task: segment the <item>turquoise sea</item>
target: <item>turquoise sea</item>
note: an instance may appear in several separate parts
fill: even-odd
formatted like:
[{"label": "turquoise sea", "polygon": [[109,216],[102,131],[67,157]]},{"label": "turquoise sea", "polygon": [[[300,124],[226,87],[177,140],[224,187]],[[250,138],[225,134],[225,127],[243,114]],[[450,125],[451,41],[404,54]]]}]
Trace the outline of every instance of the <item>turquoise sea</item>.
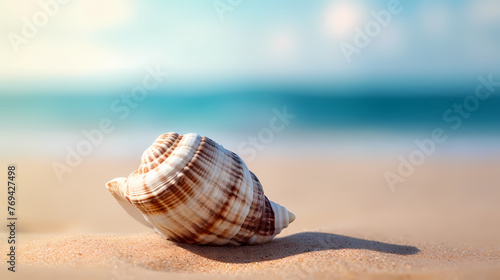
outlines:
[{"label": "turquoise sea", "polygon": [[[270,152],[292,147],[294,149],[324,149],[337,153],[358,153],[391,149],[398,151],[410,150],[415,138],[428,137],[435,128],[442,128],[450,135],[449,154],[464,152],[475,154],[500,154],[500,89],[485,100],[478,100],[477,105],[467,97],[474,94],[475,86],[471,84],[446,86],[349,86],[339,87],[243,86],[192,87],[188,88],[165,87],[150,91],[141,101],[131,99],[129,90],[85,93],[83,89],[75,89],[65,94],[63,90],[49,92],[33,90],[19,94],[6,94],[1,97],[0,112],[1,139],[4,154],[22,153],[26,151],[17,144],[26,142],[35,153],[49,150],[55,153],[63,153],[65,145],[74,145],[83,137],[82,130],[97,129],[102,118],[111,120],[114,130],[105,141],[115,141],[121,145],[150,143],[160,133],[174,131],[182,133],[195,132],[212,137],[234,149],[243,141],[269,127],[272,119],[280,112],[292,116],[283,129],[274,133],[272,141],[266,148]],[[459,113],[455,106],[463,106],[465,112]]]}]

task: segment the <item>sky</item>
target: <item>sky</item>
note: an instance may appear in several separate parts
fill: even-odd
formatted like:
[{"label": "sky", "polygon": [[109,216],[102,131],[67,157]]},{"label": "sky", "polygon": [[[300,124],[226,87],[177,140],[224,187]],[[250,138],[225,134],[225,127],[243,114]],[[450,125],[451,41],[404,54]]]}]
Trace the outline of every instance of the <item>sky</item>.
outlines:
[{"label": "sky", "polygon": [[[464,101],[462,95],[474,93],[478,75],[500,77],[500,0],[421,0],[417,1],[373,0],[272,0],[204,0],[160,1],[128,0],[1,0],[0,5],[0,119],[0,124],[9,131],[1,140],[12,154],[21,153],[25,146],[65,153],[65,145],[74,144],[82,137],[81,130],[94,128],[102,117],[114,117],[117,127],[116,139],[124,133],[137,134],[147,124],[153,131],[140,137],[123,137],[122,141],[148,141],[159,133],[177,128],[186,132],[194,131],[207,134],[224,131],[231,135],[242,130],[244,137],[258,133],[257,128],[266,127],[273,115],[272,109],[286,106],[300,116],[290,127],[288,131],[302,131],[303,127],[343,129],[357,123],[364,131],[372,127],[385,136],[386,130],[400,133],[400,122],[410,129],[416,126],[406,124],[426,124],[422,130],[428,134],[427,127],[441,125],[443,113],[455,103]],[[142,82],[148,67],[159,68],[170,73],[167,81],[151,92],[151,97],[132,110],[129,119],[121,122],[110,107]],[[498,117],[497,100],[484,103],[468,124],[471,130],[482,125],[487,129],[494,128]],[[360,87],[362,94],[381,96],[388,87],[391,94],[410,98],[391,104],[388,99],[342,99],[342,94],[351,96]],[[298,85],[291,88],[312,99],[303,98],[282,90],[265,92],[258,88],[262,85]],[[327,85],[324,94],[327,98],[313,96],[322,85]],[[345,141],[373,138],[354,135]],[[347,85],[354,90],[337,90],[336,85]],[[346,57],[345,46],[357,50]],[[431,92],[414,85],[432,86]],[[374,81],[378,81],[380,92],[372,88]],[[185,109],[193,113],[185,115],[175,113]],[[415,100],[423,95],[439,98]],[[374,19],[386,15],[383,24]],[[249,85],[234,89],[225,85]],[[397,13],[393,13],[394,3],[399,3]],[[328,136],[327,144],[337,138]],[[199,94],[207,94],[207,99],[199,98]],[[452,99],[438,99],[445,94]],[[196,86],[194,90],[177,90]],[[197,96],[193,100],[186,92]],[[69,95],[63,98],[54,93]],[[31,137],[35,130],[38,137]]]},{"label": "sky", "polygon": [[[39,80],[86,80],[98,78],[110,83],[115,83],[135,77],[149,65],[158,65],[172,73],[173,81],[180,83],[223,83],[236,80],[283,82],[323,83],[380,78],[390,80],[422,78],[455,81],[467,76],[475,76],[487,72],[498,72],[500,63],[500,0],[446,1],[399,1],[399,13],[391,15],[390,20],[362,47],[356,46],[356,36],[374,22],[373,13],[386,13],[392,1],[348,0],[316,1],[282,0],[243,0],[237,5],[229,4],[236,1],[194,1],[74,0],[2,0],[0,4],[0,80],[4,84],[23,84]],[[358,50],[347,57],[342,46],[353,46]]]}]

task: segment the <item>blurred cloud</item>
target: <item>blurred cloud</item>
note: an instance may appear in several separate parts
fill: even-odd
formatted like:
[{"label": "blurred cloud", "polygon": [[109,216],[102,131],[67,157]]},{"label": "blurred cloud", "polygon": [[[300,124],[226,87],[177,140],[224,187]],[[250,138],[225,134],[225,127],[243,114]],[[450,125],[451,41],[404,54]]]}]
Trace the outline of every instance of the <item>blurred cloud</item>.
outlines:
[{"label": "blurred cloud", "polygon": [[118,69],[127,67],[127,60],[112,50],[103,46],[83,40],[72,40],[55,44],[51,42],[43,41],[34,41],[31,46],[23,51],[23,55],[14,58],[13,66],[10,73],[13,74],[37,76],[64,76],[69,75],[73,76],[84,75],[92,75],[99,74],[103,71],[110,69]]},{"label": "blurred cloud", "polygon": [[66,22],[71,25],[69,28],[74,29],[72,28],[84,29],[88,31],[95,31],[104,28],[112,27],[120,24],[129,22],[132,20],[137,9],[131,0],[108,0],[104,1],[92,0],[86,0],[84,1],[75,1],[72,8],[66,14],[67,19]]},{"label": "blurred cloud", "polygon": [[16,78],[27,79],[34,77],[82,77],[90,75],[106,75],[124,69],[142,69],[146,64],[157,63],[186,80],[226,80],[235,77],[246,79],[287,79],[291,81],[329,81],[346,78],[361,79],[375,75],[388,76],[408,76],[417,74],[433,77],[446,71],[460,77],[495,67],[495,63],[500,62],[500,14],[499,1],[491,0],[467,1],[401,1],[405,11],[392,17],[391,24],[384,28],[354,63],[347,64],[338,46],[342,42],[352,42],[356,27],[362,28],[372,17],[371,12],[386,8],[389,1],[345,0],[311,2],[278,0],[272,3],[259,0],[248,2],[235,8],[224,22],[220,22],[211,4],[192,1],[139,2],[128,0],[74,0],[61,7],[27,44],[21,45],[19,54],[14,52],[7,35],[11,33],[21,34],[24,16],[29,20],[41,10],[40,3],[56,0],[5,0],[0,5],[0,31],[5,39],[0,46],[0,72],[4,81]]},{"label": "blurred cloud", "polygon": [[296,66],[298,55],[300,51],[302,40],[299,33],[296,29],[291,26],[279,26],[269,31],[269,36],[267,39],[267,46],[269,57],[269,61],[273,63],[277,67],[283,67]]},{"label": "blurred cloud", "polygon": [[366,7],[359,1],[352,1],[343,0],[339,1],[332,1],[323,8],[324,31],[328,37],[329,36],[335,39],[344,39],[354,35],[354,31],[356,27],[361,25],[366,19]]},{"label": "blurred cloud", "polygon": [[[11,15],[3,19],[7,22],[8,31],[3,30],[7,33],[12,33],[24,37],[22,32],[25,24],[21,19],[26,17],[36,30],[34,38],[27,38],[27,43],[19,46],[20,52],[16,54],[12,48],[3,49],[6,62],[0,69],[3,76],[19,77],[26,76],[30,77],[35,76],[48,77],[63,76],[95,75],[110,69],[120,69],[129,67],[127,55],[108,45],[100,43],[96,38],[98,33],[107,29],[130,23],[133,17],[133,9],[132,2],[128,0],[120,1],[116,0],[98,1],[93,0],[83,1],[74,1],[64,5],[54,1],[46,0],[42,1],[8,1],[3,13]],[[47,24],[42,26],[36,26],[36,15],[41,13],[49,15]],[[50,15],[40,3],[47,3],[52,14]]]},{"label": "blurred cloud", "polygon": [[476,23],[487,23],[485,24],[500,23],[500,2],[495,0],[478,0],[476,1],[469,1],[468,6],[469,15],[472,21]]},{"label": "blurred cloud", "polygon": [[419,23],[422,28],[424,33],[431,39],[437,38],[449,35],[452,30],[453,26],[453,18],[458,16],[449,6],[443,3],[436,2],[428,3],[430,2],[425,2],[419,7],[418,11]]}]

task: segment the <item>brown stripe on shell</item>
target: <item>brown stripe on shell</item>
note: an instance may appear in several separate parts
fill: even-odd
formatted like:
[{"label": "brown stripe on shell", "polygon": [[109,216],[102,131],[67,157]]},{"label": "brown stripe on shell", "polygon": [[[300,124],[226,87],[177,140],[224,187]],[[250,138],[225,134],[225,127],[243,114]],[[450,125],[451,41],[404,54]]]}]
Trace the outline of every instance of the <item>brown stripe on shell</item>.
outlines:
[{"label": "brown stripe on shell", "polygon": [[253,194],[252,203],[250,207],[250,210],[239,232],[233,239],[234,240],[240,243],[246,243],[256,232],[259,225],[260,219],[261,219],[264,205],[264,195],[259,189],[254,186],[253,189]]},{"label": "brown stripe on shell", "polygon": [[[173,209],[182,203],[183,203],[189,198],[193,191],[192,185],[196,185],[199,181],[194,179],[191,172],[192,171],[201,175],[201,171],[205,170],[198,160],[198,157],[206,153],[204,146],[203,138],[193,157],[184,169],[178,172],[176,178],[174,178],[163,186],[163,191],[154,196],[153,196],[146,200],[138,201],[133,201],[134,203],[143,204],[139,206],[145,211],[151,214],[155,214],[157,212],[165,212]],[[186,181],[186,177],[190,179],[191,182],[196,184],[190,184]]]},{"label": "brown stripe on shell", "polygon": [[[240,161],[239,164],[230,164],[232,167],[230,171],[224,170],[226,172],[232,172],[230,178],[236,178],[228,191],[224,186],[219,186],[221,191],[225,192],[226,201],[219,210],[220,211],[216,212],[202,203],[199,204],[200,210],[208,214],[211,219],[203,219],[197,224],[192,224],[194,231],[190,237],[195,238],[199,236],[213,235],[220,240],[228,239],[223,234],[225,233],[217,234],[215,232],[216,226],[222,221],[229,222],[230,224],[237,225],[237,222],[233,220],[228,220],[227,214],[226,214],[232,204],[234,204],[236,199],[244,199],[238,196],[238,190],[241,186],[242,180],[240,179],[243,174],[243,168]],[[207,152],[210,151],[215,153],[218,149],[217,144],[209,139],[204,137],[200,145],[200,149],[196,153],[195,158],[199,158],[199,160],[193,160],[183,173],[190,181],[191,179],[194,184],[196,179],[191,172],[195,173],[200,177],[204,175],[198,171],[203,171],[203,173],[211,171],[202,169],[197,166],[201,161],[207,161],[211,159]],[[198,168],[191,168],[195,166]]]},{"label": "brown stripe on shell", "polygon": [[[186,241],[189,243],[198,243],[198,237],[209,235],[215,236],[219,240],[223,240],[227,239],[223,231],[220,235],[215,233],[216,227],[222,221],[228,222],[233,225],[237,225],[237,222],[233,220],[228,220],[227,212],[229,211],[231,205],[235,203],[233,199],[242,199],[237,195],[239,187],[235,181],[228,191],[224,186],[218,186],[225,194],[226,200],[218,212],[208,207],[203,203],[198,204],[201,210],[208,212],[210,219],[205,219],[197,224],[192,224],[194,231],[189,236],[192,240]],[[205,165],[209,164],[213,162],[213,157],[210,156],[219,150],[217,143],[203,136],[200,147],[197,151],[193,161],[191,162],[192,166],[197,168],[191,169],[201,177],[212,170],[206,170],[202,168],[200,162],[206,161]],[[233,172],[235,176],[230,176],[230,178],[239,178],[242,174],[242,167],[238,165],[238,168],[234,168],[230,171],[224,169],[223,172]],[[189,166],[185,169],[184,174],[190,174]],[[188,176],[189,180],[194,177]]]},{"label": "brown stripe on shell", "polygon": [[[154,196],[151,196],[147,199],[139,195],[137,199],[130,199],[129,201],[137,207],[150,214],[154,214],[158,212],[165,212],[175,206],[175,202],[181,203],[186,201],[192,190],[191,186],[183,184],[184,179],[179,172],[176,177],[171,179],[165,183],[167,179],[159,180],[159,184],[164,184],[163,191]],[[162,134],[158,139],[168,139],[170,135],[176,139],[172,142],[171,139],[167,142],[170,146],[161,157],[159,165],[166,160],[178,146],[184,136],[174,133]],[[140,190],[134,189],[134,195],[145,194],[152,192],[150,191],[158,186],[148,186],[143,178],[142,183],[142,189]],[[147,172],[157,172],[157,170],[148,168],[149,162],[143,160],[140,170]],[[130,176],[137,176],[142,174],[141,172],[137,171]],[[157,145],[159,140],[155,141]],[[186,190],[189,194],[185,194]],[[183,187],[184,191],[180,188]]]},{"label": "brown stripe on shell", "polygon": [[182,140],[184,135],[179,135],[176,133],[166,133],[159,137],[155,142],[148,150],[147,157],[147,162],[143,157],[141,168],[139,168],[139,174],[142,174],[154,169],[159,165],[164,162],[177,147]]},{"label": "brown stripe on shell", "polygon": [[250,172],[254,183],[254,188],[258,189],[262,193],[264,200],[264,206],[263,211],[259,225],[257,231],[259,235],[270,236],[275,233],[275,216],[269,201],[267,197],[265,197],[263,189],[261,184],[257,176],[252,172]]},{"label": "brown stripe on shell", "polygon": [[[208,170],[204,167],[213,161],[209,152],[215,153],[218,150],[217,143],[203,136],[201,143],[192,159],[179,175],[173,180],[169,182],[164,186],[164,190],[156,195],[144,200],[131,201],[140,209],[152,215],[159,213],[166,212],[175,208],[179,205],[186,202],[191,197],[194,191],[193,187],[199,183],[199,179],[197,179],[192,175],[195,173],[202,177],[212,170]],[[206,223],[203,229],[199,229],[201,234],[204,231],[209,232],[213,230],[218,221],[225,220],[233,224],[237,222],[226,220],[225,213],[228,209],[229,204],[232,198],[242,199],[235,194],[239,186],[234,185],[228,190],[222,186],[221,190],[225,193],[227,198],[226,202],[217,213],[210,208],[212,220]],[[239,166],[236,174],[241,176],[243,167]],[[184,240],[189,243],[189,236]],[[203,165],[201,161],[207,162]],[[186,181],[187,178],[190,182]]]},{"label": "brown stripe on shell", "polygon": [[193,192],[193,188],[187,183],[183,174],[179,174],[176,178],[164,185],[164,189],[157,194],[146,199],[132,200],[132,203],[139,204],[135,206],[142,208],[141,209],[152,215],[168,211],[175,208],[179,205],[186,202],[191,196]]},{"label": "brown stripe on shell", "polygon": [[263,236],[270,236],[274,235],[275,231],[275,216],[270,203],[267,197],[265,197],[265,203],[264,210],[261,217],[259,225],[256,232],[260,235]]},{"label": "brown stripe on shell", "polygon": [[[151,224],[160,232],[172,239],[183,243],[234,244],[245,244],[254,236],[262,237],[273,236],[283,228],[275,228],[275,217],[270,201],[265,197],[261,182],[247,167],[241,158],[234,153],[225,149],[216,142],[207,137],[201,137],[195,134],[181,135],[174,133],[167,133],[160,136],[144,154],[140,168],[129,177],[129,182],[133,182],[133,189],[126,188],[126,198],[142,212],[145,216],[149,216]],[[188,154],[193,158],[181,160],[181,166],[177,158],[169,159],[176,149],[190,149],[177,151],[175,156],[183,156]],[[174,168],[172,172],[169,166],[157,168],[163,164],[168,164]],[[234,212],[237,206],[242,212]],[[189,206],[178,208],[188,202]],[[197,143],[195,148],[191,143]],[[163,174],[167,169],[169,174]],[[217,171],[218,177],[214,177]]]},{"label": "brown stripe on shell", "polygon": [[[222,240],[227,238],[223,235],[214,233],[215,228],[218,223],[223,220],[237,226],[237,222],[233,220],[228,220],[225,214],[228,210],[231,204],[234,204],[233,199],[243,199],[237,195],[239,188],[241,184],[241,180],[239,180],[240,185],[235,181],[228,191],[224,186],[218,186],[225,194],[226,200],[217,213],[202,203],[198,206],[208,212],[211,219],[202,221],[201,225],[194,225],[195,230],[197,235],[210,234],[216,235],[217,238],[222,239]],[[197,152],[195,157],[200,157],[200,161],[210,161],[212,159],[206,151],[213,151],[214,153],[218,150],[217,143],[208,138],[204,137],[203,136],[200,148]],[[236,169],[230,170],[238,176],[232,176],[229,178],[237,178],[242,175],[242,167],[240,166]],[[201,170],[206,172],[210,172],[212,170]],[[199,176],[203,176],[203,174],[198,173]],[[195,160],[192,165],[198,162]]]}]

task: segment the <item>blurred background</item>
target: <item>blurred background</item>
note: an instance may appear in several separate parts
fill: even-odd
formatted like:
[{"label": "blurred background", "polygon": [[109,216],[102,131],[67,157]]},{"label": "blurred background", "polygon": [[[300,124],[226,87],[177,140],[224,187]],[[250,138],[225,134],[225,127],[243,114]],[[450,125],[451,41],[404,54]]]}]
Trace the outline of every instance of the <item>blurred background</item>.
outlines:
[{"label": "blurred background", "polygon": [[[480,75],[500,80],[500,4],[493,0],[467,1],[400,1],[399,10],[359,52],[350,54],[350,64],[340,47],[344,43],[356,47],[357,28],[363,30],[374,18],[370,12],[388,11],[388,1],[272,1],[244,1],[234,7],[222,1],[165,1],[161,3],[130,1],[51,1],[40,1],[2,1],[0,8],[2,14],[0,54],[0,99],[2,157],[16,157],[28,153],[30,157],[40,154],[57,157],[65,154],[64,145],[75,146],[83,136],[82,130],[96,128],[101,118],[110,118],[117,127],[93,153],[117,156],[127,151],[131,143],[147,143],[165,131],[196,132],[216,138],[224,133],[223,142],[232,148],[267,126],[273,115],[272,109],[286,107],[296,118],[266,146],[265,152],[277,151],[288,141],[308,141],[312,133],[319,138],[313,148],[321,150],[320,154],[343,153],[352,154],[399,152],[410,149],[415,137],[426,136],[436,127],[451,126],[443,121],[443,114],[456,103],[461,104],[466,96],[474,94]],[[448,145],[436,152],[456,155],[467,152],[490,154],[499,151],[497,143],[500,98],[495,94],[481,105],[450,138]],[[112,109],[113,101],[131,93],[136,86],[140,86],[149,66],[170,74],[121,120],[122,113]]]},{"label": "blurred background", "polygon": [[[136,169],[141,154],[160,134],[170,131],[182,133],[195,132],[208,136],[241,155],[251,167],[259,169],[257,163],[277,158],[309,159],[338,162],[325,170],[313,185],[327,189],[336,176],[344,176],[345,182],[363,176],[342,174],[342,168],[354,168],[370,163],[362,174],[377,187],[353,188],[351,195],[367,194],[367,201],[375,201],[367,192],[390,194],[384,175],[386,171],[397,173],[400,156],[406,157],[417,148],[414,140],[428,138],[436,127],[443,129],[448,137],[445,143],[438,145],[431,157],[462,164],[468,175],[480,174],[466,167],[488,166],[491,170],[482,174],[482,183],[467,184],[485,190],[477,197],[478,205],[485,198],[498,199],[498,177],[492,178],[499,166],[497,160],[500,153],[500,86],[488,99],[465,104],[475,109],[462,115],[454,111],[445,119],[444,114],[474,95],[482,77],[500,82],[500,2],[495,0],[459,1],[395,1],[342,0],[334,1],[262,0],[242,1],[237,6],[225,1],[186,1],[80,0],[65,1],[6,0],[0,2],[0,132],[2,164],[27,162],[24,176],[34,202],[48,184],[55,193],[70,192],[71,187],[104,189],[104,181]],[[71,172],[56,173],[62,168],[54,163],[67,164],[68,151],[75,150],[86,138],[84,131],[94,131],[103,119],[110,120],[114,129],[87,153]],[[142,85],[152,68],[161,73],[156,86],[137,99],[130,99],[131,93]],[[432,172],[418,179],[409,179],[397,186],[403,191],[411,189],[408,184],[423,184],[429,190],[438,184]],[[276,111],[293,115],[278,129],[270,123],[279,116]],[[126,159],[126,167],[115,173],[104,170]],[[301,210],[299,198],[289,198],[289,204]],[[26,210],[25,216],[36,222],[37,213]],[[64,215],[61,207],[44,213]],[[82,184],[81,180],[91,180],[100,175],[95,184]],[[440,199],[449,195],[448,189],[436,194]],[[388,5],[397,5],[398,13],[391,13]],[[457,173],[454,169],[445,173],[444,178]],[[385,18],[383,26],[374,15]],[[417,201],[428,201],[426,194]],[[280,194],[268,186],[270,193]],[[346,45],[352,52],[346,56]]]}]

